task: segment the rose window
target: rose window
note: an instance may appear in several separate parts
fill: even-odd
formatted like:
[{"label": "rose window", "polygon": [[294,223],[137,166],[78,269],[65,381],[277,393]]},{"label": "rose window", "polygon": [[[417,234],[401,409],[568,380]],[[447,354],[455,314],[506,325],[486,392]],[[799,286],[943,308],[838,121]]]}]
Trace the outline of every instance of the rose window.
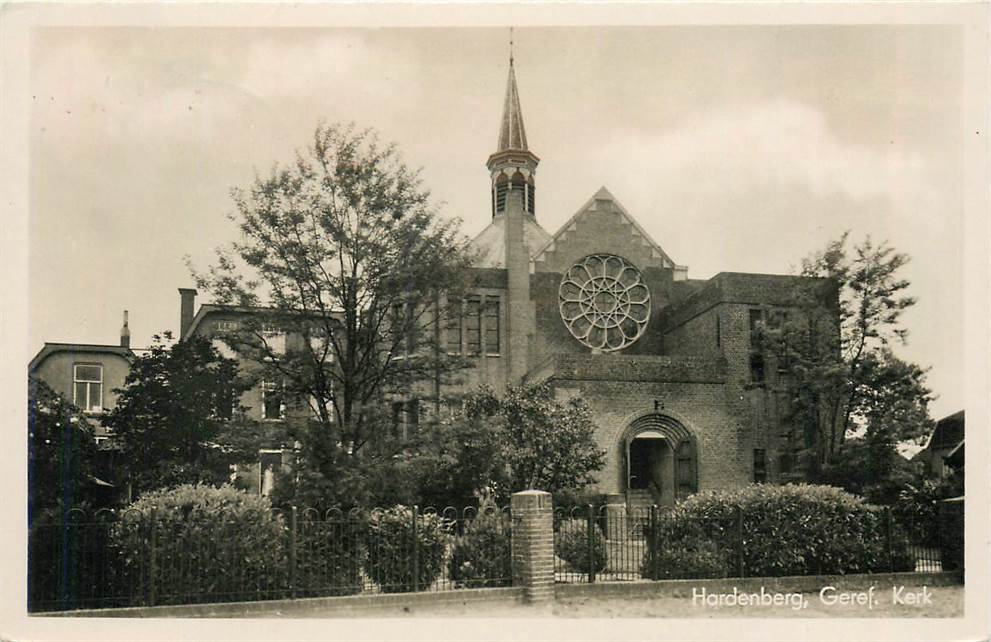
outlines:
[{"label": "rose window", "polygon": [[571,334],[586,346],[595,350],[608,351],[620,350],[634,343],[645,331],[650,315],[650,294],[639,270],[623,258],[611,255],[589,255],[573,265],[564,276],[559,287],[559,304],[561,317]]}]

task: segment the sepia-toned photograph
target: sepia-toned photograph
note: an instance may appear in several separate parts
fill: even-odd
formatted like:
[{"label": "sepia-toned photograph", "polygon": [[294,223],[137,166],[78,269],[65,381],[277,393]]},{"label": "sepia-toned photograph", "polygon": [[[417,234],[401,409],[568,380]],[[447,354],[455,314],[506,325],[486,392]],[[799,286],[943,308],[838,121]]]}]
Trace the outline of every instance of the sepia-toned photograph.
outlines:
[{"label": "sepia-toned photograph", "polygon": [[[25,563],[5,573],[17,586],[8,608],[39,639],[107,639],[143,619],[242,627],[237,639],[286,639],[287,629],[236,621],[332,619],[390,640],[420,634],[451,638],[469,617],[507,623],[471,634],[503,639],[590,639],[638,623],[651,639],[681,635],[734,636],[733,619],[751,621],[737,637],[760,635],[755,618],[795,625],[808,618],[891,622],[905,638],[988,634],[986,617],[987,541],[987,476],[986,393],[985,361],[986,310],[987,234],[986,166],[986,79],[975,85],[974,44],[989,6],[977,4],[964,20],[757,21],[743,18],[665,25],[663,5],[612,20],[545,7],[531,24],[519,4],[483,20],[463,6],[465,22],[395,24],[382,6],[373,19],[172,23],[164,5],[148,20],[47,21],[17,28],[25,49],[17,90],[25,172],[21,273],[25,328],[3,333],[18,355],[4,402],[27,411],[10,422],[18,490],[8,517],[25,535],[9,545]],[[966,416],[977,430],[969,502],[965,479]],[[204,640],[236,635],[233,628],[199,629]]]}]

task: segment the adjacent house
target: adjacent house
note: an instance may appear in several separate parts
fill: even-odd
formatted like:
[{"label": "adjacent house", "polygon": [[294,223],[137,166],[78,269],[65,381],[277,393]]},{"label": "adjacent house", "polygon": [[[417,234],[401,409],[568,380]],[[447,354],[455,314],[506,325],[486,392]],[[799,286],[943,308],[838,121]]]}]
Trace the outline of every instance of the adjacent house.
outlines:
[{"label": "adjacent house", "polygon": [[963,472],[965,410],[961,410],[937,421],[930,437],[925,447],[913,457],[913,462],[922,463],[924,474],[937,479],[947,479],[955,471]]}]

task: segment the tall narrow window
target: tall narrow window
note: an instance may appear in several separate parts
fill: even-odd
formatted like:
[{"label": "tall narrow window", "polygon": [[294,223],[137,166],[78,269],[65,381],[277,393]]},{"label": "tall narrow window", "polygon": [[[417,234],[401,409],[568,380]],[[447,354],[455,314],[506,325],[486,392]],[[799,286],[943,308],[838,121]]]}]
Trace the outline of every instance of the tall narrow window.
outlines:
[{"label": "tall narrow window", "polygon": [[405,427],[406,415],[403,401],[396,401],[391,404],[392,416],[392,435],[395,439],[401,437],[405,431]]},{"label": "tall narrow window", "polygon": [[753,351],[750,356],[750,377],[752,383],[761,383],[765,382],[765,362],[763,354],[758,351]]},{"label": "tall narrow window", "polygon": [[405,347],[408,354],[416,353],[418,340],[417,331],[417,311],[414,302],[407,302],[405,309],[404,326],[405,340]]},{"label": "tall narrow window", "polygon": [[763,310],[757,309],[750,309],[749,324],[751,349],[758,350],[762,347],[762,340],[764,321],[764,317]]},{"label": "tall narrow window", "polygon": [[720,318],[719,314],[715,314],[715,342],[717,347],[721,347],[721,325]]},{"label": "tall narrow window", "polygon": [[215,396],[215,414],[217,418],[227,420],[232,419],[234,404],[234,396],[233,389],[229,386],[224,386],[216,391]]},{"label": "tall narrow window", "polygon": [[749,315],[749,324],[750,346],[751,350],[749,366],[750,366],[750,378],[752,383],[763,383],[765,380],[765,361],[763,350],[764,316],[763,310],[759,309],[751,309]]},{"label": "tall narrow window", "polygon": [[467,353],[470,355],[476,355],[480,353],[481,347],[481,301],[477,298],[467,300],[466,309],[465,328]]},{"label": "tall narrow window", "polygon": [[753,478],[755,483],[765,483],[767,480],[767,474],[766,451],[763,449],[753,449]]},{"label": "tall narrow window", "polygon": [[495,212],[498,213],[504,212],[506,207],[506,201],[509,185],[508,180],[504,175],[500,175],[496,180],[495,193]]},{"label": "tall narrow window", "polygon": [[415,435],[418,427],[419,419],[419,400],[414,398],[406,402],[406,430],[404,431],[403,438],[406,439]]},{"label": "tall narrow window", "polygon": [[695,454],[691,442],[685,439],[678,446],[676,452],[676,473],[677,499],[681,500],[696,492]]},{"label": "tall narrow window", "polygon": [[779,310],[772,313],[769,319],[769,327],[779,333],[779,340],[776,352],[777,371],[782,374],[787,373],[791,366],[791,358],[787,332],[787,326],[789,318],[788,311]]},{"label": "tall narrow window", "polygon": [[269,420],[280,420],[284,418],[284,412],[285,408],[284,401],[283,387],[280,383],[272,381],[264,381],[262,384],[262,419]]},{"label": "tall narrow window", "polygon": [[286,333],[276,324],[267,323],[262,325],[262,336],[266,352],[270,353],[274,358],[278,358],[285,354],[286,350]]},{"label": "tall narrow window", "polygon": [[527,202],[526,207],[527,211],[531,214],[535,214],[535,186],[531,179],[527,184]]},{"label": "tall narrow window", "polygon": [[487,297],[485,304],[485,312],[484,316],[485,328],[485,350],[488,355],[500,355],[500,311],[499,299],[496,297]]},{"label": "tall narrow window", "polygon": [[88,365],[76,364],[73,371],[74,391],[73,403],[84,412],[101,412],[103,408],[103,365]]},{"label": "tall narrow window", "polygon": [[462,303],[460,299],[453,298],[449,298],[447,306],[447,323],[446,334],[447,352],[450,354],[460,354],[462,350],[461,345],[462,323]]}]

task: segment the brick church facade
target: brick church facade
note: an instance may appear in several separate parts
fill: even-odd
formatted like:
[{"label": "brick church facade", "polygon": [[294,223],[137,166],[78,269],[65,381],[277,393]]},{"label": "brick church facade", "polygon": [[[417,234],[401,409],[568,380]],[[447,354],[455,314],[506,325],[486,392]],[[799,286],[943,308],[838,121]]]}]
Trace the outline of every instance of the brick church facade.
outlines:
[{"label": "brick church facade", "polygon": [[777,480],[789,430],[786,422],[788,393],[785,373],[761,349],[758,332],[763,325],[798,313],[793,294],[805,278],[789,276],[722,272],[707,280],[688,279],[686,267],[676,263],[605,187],[598,190],[560,229],[551,234],[540,225],[536,197],[538,158],[528,147],[513,64],[511,60],[498,146],[486,163],[491,176],[492,222],[472,241],[480,259],[466,276],[473,289],[464,317],[447,328],[449,350],[474,355],[475,364],[465,384],[487,383],[497,389],[523,380],[548,382],[559,399],[579,396],[590,405],[597,428],[596,439],[607,455],[597,488],[615,503],[670,505],[692,492]]}]

